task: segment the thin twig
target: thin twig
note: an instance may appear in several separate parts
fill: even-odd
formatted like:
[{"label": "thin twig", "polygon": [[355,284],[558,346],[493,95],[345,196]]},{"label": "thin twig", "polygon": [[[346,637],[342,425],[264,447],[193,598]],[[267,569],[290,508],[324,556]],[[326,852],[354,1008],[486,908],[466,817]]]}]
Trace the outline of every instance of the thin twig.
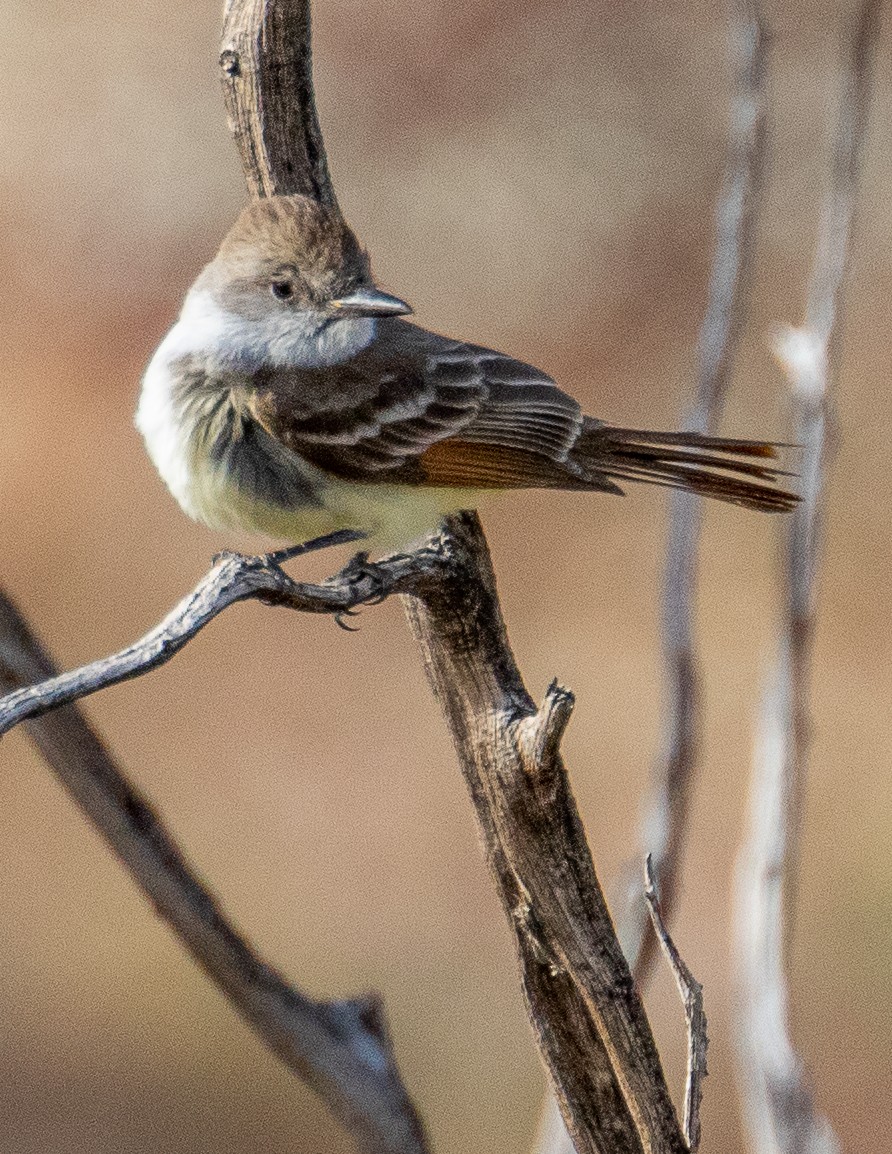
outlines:
[{"label": "thin twig", "polygon": [[707,1074],[707,1052],[708,1044],[707,1021],[703,1005],[703,989],[682,958],[666,926],[661,904],[656,892],[652,861],[649,855],[645,862],[645,886],[644,893],[657,939],[671,968],[683,1001],[688,1031],[688,1054],[683,1127],[691,1154],[695,1154],[699,1147],[701,1136],[700,1109],[703,1091],[702,1084]]},{"label": "thin twig", "polygon": [[[767,133],[765,82],[766,39],[756,0],[730,0],[729,40],[735,67],[726,168],[716,214],[716,242],[706,308],[698,341],[699,371],[695,403],[684,424],[691,430],[715,433],[720,423],[748,302]],[[653,771],[653,786],[642,824],[642,850],[650,855],[664,916],[671,921],[676,899],[700,738],[700,693],[694,622],[698,554],[703,515],[701,502],[683,493],[672,493],[663,584],[662,627],[665,686],[663,749]],[[654,956],[655,939],[635,875],[628,914],[622,923],[621,939],[639,982],[645,984]]]},{"label": "thin twig", "polygon": [[252,599],[305,612],[336,616],[353,612],[358,605],[407,588],[437,566],[436,556],[425,550],[382,562],[373,569],[358,571],[348,565],[340,574],[321,585],[296,582],[285,573],[273,555],[250,556],[228,553],[220,556],[208,574],[157,626],[125,649],[77,669],[21,689],[0,699],[0,737],[19,723],[71,703],[100,690],[141,675],[168,662],[222,611],[237,602]]},{"label": "thin twig", "polygon": [[[81,712],[71,704],[37,718],[49,699],[40,690],[11,693],[21,703],[17,710],[3,709],[7,727],[28,716],[27,730],[66,790],[115,852],[160,915],[255,1032],[295,1075],[315,1089],[367,1154],[426,1154],[429,1150],[420,1121],[400,1079],[380,1000],[374,996],[326,1002],[314,1001],[262,960],[224,915],[211,892],[202,884],[153,808],[130,783]],[[0,688],[6,690],[36,681],[50,687],[63,680],[12,602],[0,592]],[[84,678],[79,693],[51,694],[56,706],[90,690]],[[234,568],[231,559],[214,569],[218,577]]]},{"label": "thin twig", "polygon": [[829,1154],[839,1148],[829,1124],[817,1113],[802,1064],[792,1045],[788,1028],[786,958],[795,908],[803,801],[810,743],[808,696],[816,606],[816,587],[825,509],[825,479],[831,452],[827,431],[831,421],[832,365],[839,336],[840,292],[845,276],[858,187],[862,149],[867,124],[881,8],[881,0],[866,0],[855,15],[844,69],[838,121],[833,142],[831,175],[812,272],[804,325],[781,332],[775,345],[792,387],[795,439],[802,447],[801,503],[787,526],[785,557],[785,603],[775,666],[766,682],[751,788],[749,831],[737,864],[735,917],[743,1018],[739,1062],[745,1109],[755,1154]]}]

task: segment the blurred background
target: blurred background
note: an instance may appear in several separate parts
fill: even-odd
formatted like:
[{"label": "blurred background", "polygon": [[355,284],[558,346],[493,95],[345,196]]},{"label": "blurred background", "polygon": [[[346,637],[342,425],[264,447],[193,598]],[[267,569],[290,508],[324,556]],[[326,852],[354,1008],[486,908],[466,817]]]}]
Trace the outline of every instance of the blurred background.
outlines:
[{"label": "blurred background", "polygon": [[[503,349],[546,368],[592,412],[627,425],[674,426],[693,382],[727,125],[728,68],[724,3],[658,2],[316,0],[315,51],[319,107],[339,197],[385,285],[414,303],[421,324]],[[264,953],[315,996],[384,993],[404,1075],[429,1124],[438,1153],[529,1150],[545,1084],[521,1003],[509,936],[485,870],[462,780],[398,603],[363,612],[360,633],[348,636],[326,621],[248,605],[230,610],[164,670],[91,699],[87,711],[241,927]],[[245,197],[217,86],[218,1],[50,4],[0,0],[5,39],[0,157],[0,308],[5,353],[0,408],[2,579],[65,668],[117,649],[146,630],[198,579],[226,540],[186,521],[154,473],[132,424],[141,370]],[[18,732],[1,742],[0,1143],[6,1154],[271,1154],[352,1149],[320,1104],[267,1054],[172,938]],[[889,310],[892,288],[889,28],[882,40],[838,386],[841,443],[831,485],[813,694],[816,727],[793,964],[792,1022],[820,1102],[849,1150],[878,1150],[892,1125],[889,841],[892,824],[892,505]],[[537,493],[500,498],[484,514],[512,639],[531,690],[538,698],[553,675],[576,690],[579,704],[564,747],[601,876],[609,888],[635,853],[639,808],[660,739],[661,687],[656,610],[668,503],[659,491],[636,489],[623,500]],[[698,615],[706,684],[706,736],[676,938],[705,989],[712,1038],[703,1153],[743,1151],[733,1075],[729,932],[730,875],[743,821],[755,706],[776,619],[777,521],[728,507],[707,510]],[[827,162],[845,3],[768,2],[774,130],[750,319],[724,427],[733,436],[786,437],[786,386],[766,347],[772,325],[800,320]],[[683,1015],[670,979],[661,972],[647,999],[674,1089],[682,1087]],[[342,562],[341,552],[294,569],[316,577]]]}]

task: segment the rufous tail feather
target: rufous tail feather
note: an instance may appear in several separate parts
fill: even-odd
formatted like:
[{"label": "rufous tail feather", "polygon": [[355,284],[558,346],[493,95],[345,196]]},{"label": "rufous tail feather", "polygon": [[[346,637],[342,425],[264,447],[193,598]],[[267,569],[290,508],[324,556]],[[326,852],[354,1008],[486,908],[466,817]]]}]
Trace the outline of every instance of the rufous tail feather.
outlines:
[{"label": "rufous tail feather", "polygon": [[790,511],[798,501],[797,495],[775,486],[778,478],[790,475],[768,463],[777,457],[777,446],[771,443],[729,439],[690,432],[663,433],[621,428],[588,421],[571,453],[571,462],[582,469],[615,481],[633,481],[660,485],[714,498],[752,509],[773,512]]}]

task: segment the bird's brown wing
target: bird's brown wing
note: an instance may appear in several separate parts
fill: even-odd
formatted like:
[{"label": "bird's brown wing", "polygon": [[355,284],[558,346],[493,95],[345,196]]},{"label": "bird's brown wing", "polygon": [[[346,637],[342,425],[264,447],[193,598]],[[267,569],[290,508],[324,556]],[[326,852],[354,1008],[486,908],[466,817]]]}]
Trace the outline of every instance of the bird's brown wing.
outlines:
[{"label": "bird's brown wing", "polygon": [[470,489],[528,487],[622,491],[617,482],[640,481],[702,494],[757,510],[784,511],[794,506],[797,497],[774,486],[780,474],[770,462],[776,452],[772,444],[716,438],[696,433],[669,433],[617,428],[581,414],[579,405],[537,369],[492,351],[433,335],[404,321],[382,322],[382,338],[346,363],[318,370],[272,368],[252,378],[248,406],[255,420],[279,443],[334,475],[357,482],[419,484]]},{"label": "bird's brown wing", "polygon": [[[576,478],[568,457],[583,425],[579,406],[539,370],[490,350],[439,337],[400,320],[381,324],[381,339],[345,363],[321,369],[272,368],[255,377],[248,404],[256,420],[285,447],[341,478],[370,483],[396,482],[454,487],[573,486]],[[592,488],[592,478],[579,479],[581,487]]]}]

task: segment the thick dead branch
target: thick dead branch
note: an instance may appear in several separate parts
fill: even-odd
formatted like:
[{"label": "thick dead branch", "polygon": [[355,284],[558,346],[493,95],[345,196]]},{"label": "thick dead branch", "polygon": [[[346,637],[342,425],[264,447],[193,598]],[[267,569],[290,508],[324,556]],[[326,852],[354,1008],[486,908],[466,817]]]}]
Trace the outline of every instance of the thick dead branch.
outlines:
[{"label": "thick dead branch", "polygon": [[[716,243],[705,312],[698,341],[699,374],[694,405],[683,425],[691,430],[716,433],[719,427],[749,295],[751,261],[757,233],[759,198],[767,132],[767,113],[765,87],[765,36],[756,0],[730,0],[729,43],[735,70],[730,113],[730,132],[725,173],[716,213]],[[703,504],[684,493],[671,494],[663,588],[662,629],[665,685],[663,749],[653,771],[653,785],[642,824],[642,853],[651,855],[657,892],[667,922],[674,911],[699,744],[699,675],[693,622]],[[621,941],[639,982],[645,983],[654,958],[655,939],[646,905],[641,896],[636,869],[628,913],[621,925]]]},{"label": "thick dead branch", "polygon": [[[505,909],[515,929],[531,1021],[580,1154],[673,1151],[685,1148],[648,1024],[613,931],[556,746],[569,712],[569,698],[555,690],[537,715],[508,648],[484,537],[475,518],[453,519],[439,539],[439,552],[450,561],[436,581],[416,581],[407,607],[433,682],[443,701]],[[312,79],[309,68],[307,0],[230,0],[227,6],[227,41],[221,63],[229,113],[250,190],[255,194],[306,192],[306,176],[291,180],[322,147],[312,99]],[[286,62],[281,82],[260,87],[254,79],[264,68],[263,46],[275,39],[277,60]],[[309,129],[289,130],[295,85],[310,110]],[[541,791],[519,789],[532,766]],[[321,198],[332,204],[334,194],[323,188]],[[553,844],[542,833],[547,829],[559,837]],[[571,859],[579,868],[567,873]]]},{"label": "thick dead branch", "polygon": [[648,856],[645,865],[645,894],[656,937],[671,968],[683,1001],[688,1031],[688,1055],[684,1115],[684,1131],[691,1154],[697,1154],[701,1136],[700,1109],[702,1098],[702,1083],[707,1074],[707,1053],[708,1043],[707,1022],[703,1005],[702,987],[693,975],[681,956],[666,925],[661,905],[655,889],[652,861]]},{"label": "thick dead branch", "polygon": [[[58,772],[198,959],[273,1048],[322,1095],[367,1151],[423,1151],[426,1145],[420,1123],[398,1077],[377,1002],[317,1004],[290,990],[229,929],[206,892],[201,890],[149,809],[115,772],[106,754],[97,780],[64,749],[79,734],[97,760],[96,740],[70,706],[81,696],[147,671],[167,661],[224,608],[249,597],[303,611],[341,614],[393,591],[408,594],[409,615],[454,737],[503,904],[515,933],[531,1020],[579,1154],[682,1154],[687,1150],[644,1011],[615,935],[559,754],[560,739],[572,708],[572,696],[554,685],[537,711],[520,678],[505,635],[485,539],[473,513],[451,518],[443,532],[413,555],[382,562],[374,575],[351,568],[315,587],[291,581],[276,557],[223,556],[191,595],[141,641],[110,658],[14,692],[0,703],[0,733],[25,720],[39,736],[53,733]],[[310,65],[308,0],[229,0],[220,62],[229,116],[251,190],[255,195],[300,192],[335,205],[314,105]],[[20,630],[19,649],[25,652],[29,640]]]},{"label": "thick dead branch", "polygon": [[538,710],[523,684],[507,640],[483,537],[475,515],[450,518],[444,544],[450,555],[449,569],[434,584],[422,583],[406,601],[412,628],[421,644],[431,682],[445,712],[474,804],[487,855],[515,935],[530,1018],[578,1152],[679,1151],[686,1149],[643,1007],[613,930],[559,752],[559,741],[572,709],[572,696],[553,684]]},{"label": "thick dead branch", "polygon": [[[211,894],[185,860],[172,837],[148,802],[128,781],[82,713],[70,704],[37,719],[41,712],[58,705],[99,687],[85,678],[68,679],[69,689],[50,691],[48,697],[27,690],[11,693],[19,708],[2,708],[6,728],[27,716],[29,733],[60,781],[122,862],[154,907],[250,1026],[291,1071],[317,1091],[332,1111],[356,1137],[358,1147],[368,1154],[426,1154],[428,1148],[420,1121],[399,1077],[381,1005],[375,996],[328,1002],[313,1001],[262,960],[230,923]],[[12,603],[0,592],[0,687],[6,691],[38,681],[46,688],[64,682]],[[219,589],[232,588],[237,559],[227,559],[215,568]],[[249,566],[243,577],[249,584],[255,573]],[[137,675],[130,657],[128,677]],[[211,598],[208,580],[202,597]]]},{"label": "thick dead branch", "polygon": [[247,183],[252,196],[303,193],[332,208],[337,206],[315,104],[312,75],[310,1],[226,0],[220,60],[221,76],[230,128],[238,146]]},{"label": "thick dead branch", "polygon": [[737,872],[736,921],[743,1016],[740,1051],[740,1073],[748,1122],[756,1154],[829,1154],[839,1148],[829,1125],[816,1111],[804,1071],[788,1034],[786,956],[792,924],[798,873],[800,832],[810,739],[808,692],[815,623],[816,589],[824,515],[824,488],[830,453],[827,430],[831,420],[831,370],[858,185],[862,147],[867,125],[881,4],[879,0],[868,0],[859,7],[851,29],[832,155],[831,177],[813,266],[804,326],[783,330],[776,346],[793,388],[794,440],[802,446],[801,502],[787,527],[785,557],[785,604],[776,663],[765,687],[760,739],[755,752],[748,836],[740,855]]}]

